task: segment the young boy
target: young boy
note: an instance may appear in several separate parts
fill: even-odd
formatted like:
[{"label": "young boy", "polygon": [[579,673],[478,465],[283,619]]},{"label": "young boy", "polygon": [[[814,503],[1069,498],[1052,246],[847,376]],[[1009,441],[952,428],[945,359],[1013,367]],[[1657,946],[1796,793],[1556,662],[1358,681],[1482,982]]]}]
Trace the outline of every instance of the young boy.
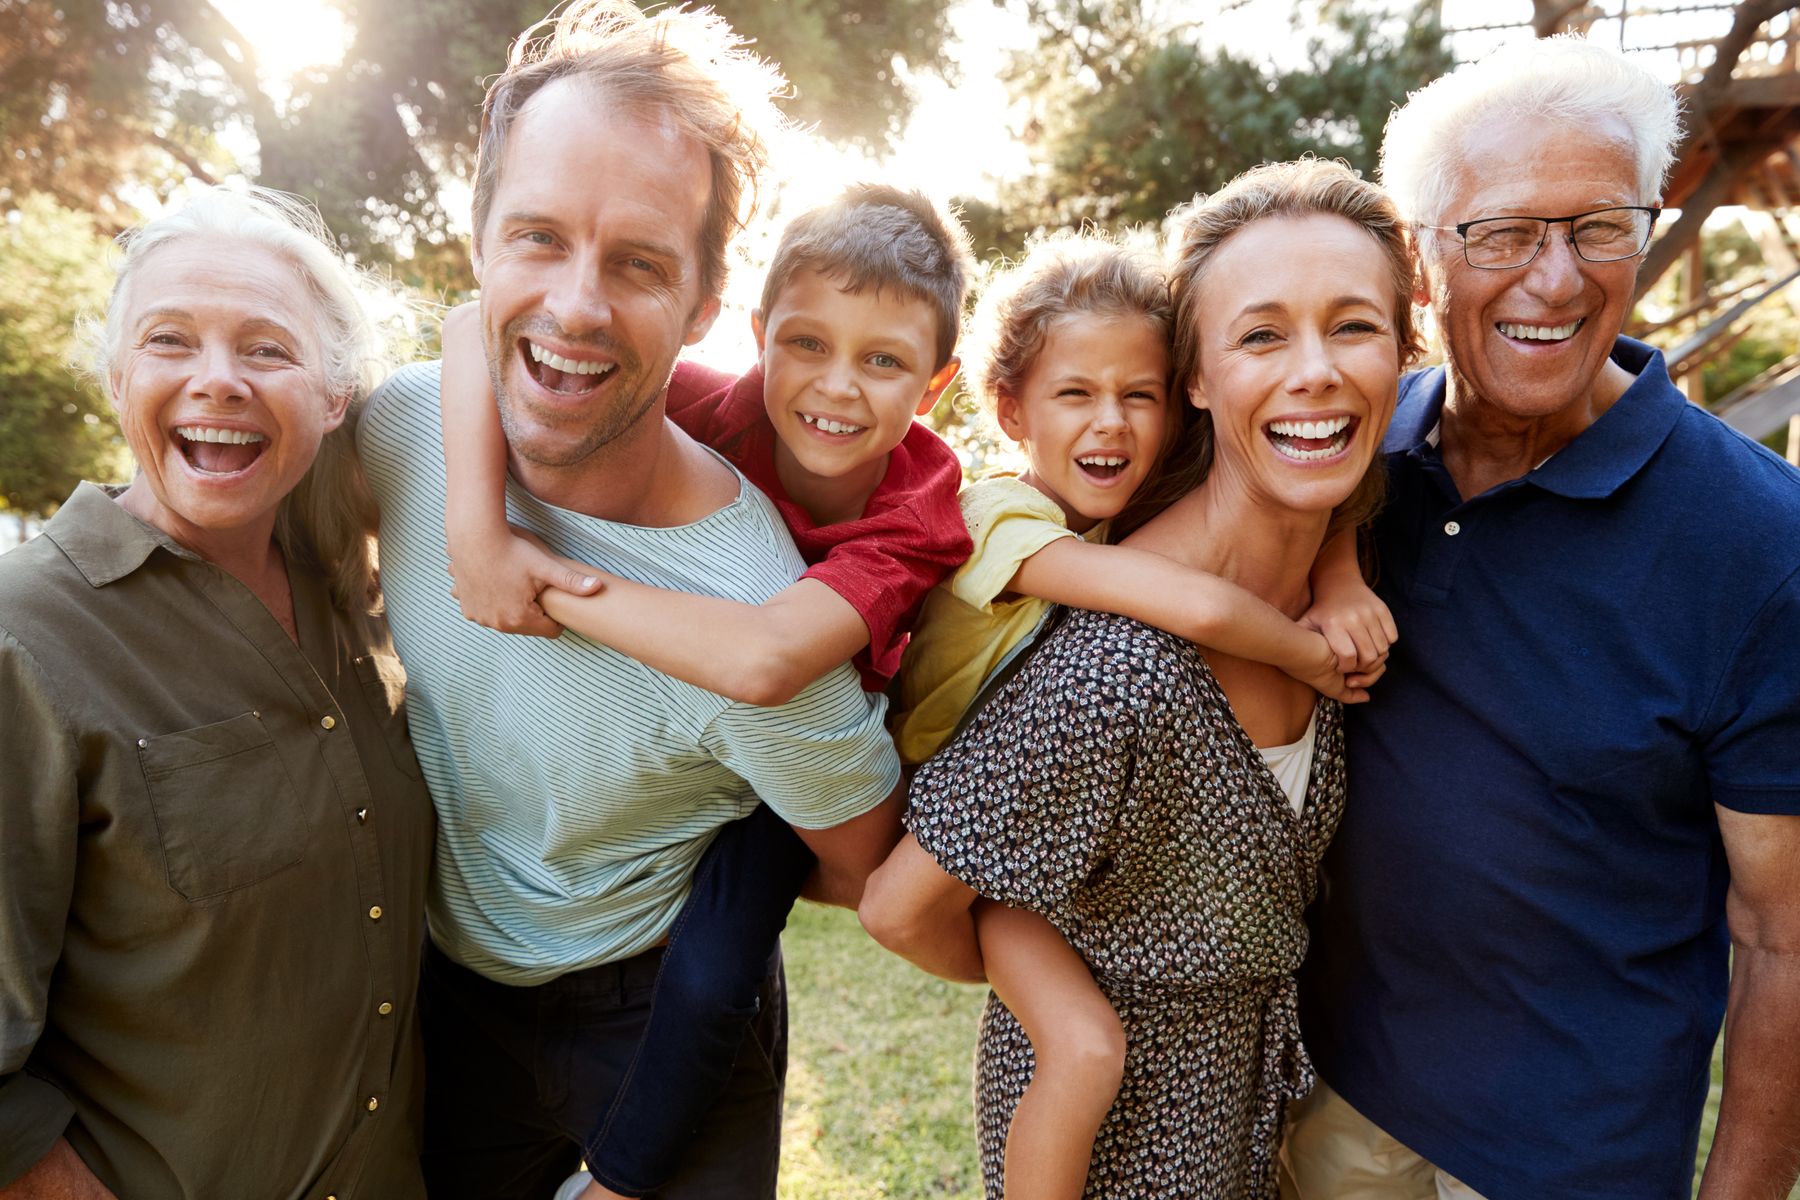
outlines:
[{"label": "young boy", "polygon": [[[451,486],[447,522],[458,593],[466,616],[502,630],[556,635],[563,625],[678,678],[749,704],[781,704],[842,663],[853,661],[867,690],[883,691],[897,668],[908,631],[927,593],[966,558],[972,546],[956,499],[962,472],[953,452],[914,416],[928,412],[958,370],[955,347],[972,262],[962,227],[919,193],[859,184],[789,224],[780,241],[752,322],[760,365],[737,381],[702,367],[679,363],[667,391],[667,415],[696,439],[719,451],[776,504],[809,568],[799,581],[762,605],[663,591],[554,558],[511,532],[504,518],[504,449],[472,307],[445,320],[443,375],[444,431]],[[595,1181],[621,1195],[641,1195],[663,1184],[728,1076],[781,928],[814,863],[797,836],[764,806],[722,830],[695,872],[694,890],[671,932],[649,1025],[621,1088],[584,1148]]]}]

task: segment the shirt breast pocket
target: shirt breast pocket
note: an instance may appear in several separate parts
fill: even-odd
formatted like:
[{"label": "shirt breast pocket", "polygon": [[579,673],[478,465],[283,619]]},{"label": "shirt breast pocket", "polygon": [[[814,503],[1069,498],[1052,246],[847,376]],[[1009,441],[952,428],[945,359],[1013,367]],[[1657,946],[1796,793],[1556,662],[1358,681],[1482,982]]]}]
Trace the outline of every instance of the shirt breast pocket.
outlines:
[{"label": "shirt breast pocket", "polygon": [[422,778],[409,729],[405,698],[406,677],[400,660],[391,654],[369,654],[356,658],[354,666],[375,720],[381,724],[383,736],[394,764],[408,777],[417,780]]},{"label": "shirt breast pocket", "polygon": [[257,883],[301,862],[307,829],[297,793],[272,737],[257,713],[250,712],[213,724],[144,739],[139,741],[139,758],[155,818],[170,886],[190,902],[211,899]]}]

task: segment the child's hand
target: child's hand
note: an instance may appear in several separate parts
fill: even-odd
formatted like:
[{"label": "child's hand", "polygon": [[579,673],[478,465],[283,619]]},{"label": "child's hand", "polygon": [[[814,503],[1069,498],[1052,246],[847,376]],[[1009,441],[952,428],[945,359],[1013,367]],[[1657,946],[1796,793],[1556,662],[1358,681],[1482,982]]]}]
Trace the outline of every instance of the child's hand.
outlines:
[{"label": "child's hand", "polygon": [[552,554],[534,535],[512,526],[509,533],[497,539],[459,538],[453,544],[449,571],[453,580],[452,592],[465,618],[501,632],[556,638],[564,628],[545,614],[536,599],[545,588],[553,587],[580,596],[597,594],[604,586],[591,567]]},{"label": "child's hand", "polygon": [[1325,638],[1350,686],[1364,689],[1378,680],[1385,670],[1389,649],[1398,636],[1391,612],[1374,592],[1360,581],[1331,595],[1319,594],[1314,604],[1300,619],[1300,623],[1316,630]]},{"label": "child's hand", "polygon": [[1324,635],[1301,621],[1310,650],[1307,656],[1283,667],[1284,672],[1329,698],[1348,704],[1365,702],[1368,698],[1366,683],[1357,682],[1347,677],[1337,655]]}]

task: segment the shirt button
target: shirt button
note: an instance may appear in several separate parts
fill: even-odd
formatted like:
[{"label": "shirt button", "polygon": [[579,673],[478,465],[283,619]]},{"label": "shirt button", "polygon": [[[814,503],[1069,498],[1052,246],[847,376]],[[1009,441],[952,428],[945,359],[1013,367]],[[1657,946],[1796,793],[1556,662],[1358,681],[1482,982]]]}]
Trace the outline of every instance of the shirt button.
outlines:
[{"label": "shirt button", "polygon": [[1453,520],[1446,523],[1443,528],[1446,535],[1451,536],[1455,536],[1460,533],[1461,527],[1459,523]]},{"label": "shirt button", "polygon": [[326,730],[330,730],[334,728],[336,724],[335,718],[328,714],[321,718],[320,723],[321,727]]},{"label": "shirt button", "polygon": [[379,1101],[377,1097],[370,1096],[366,1102],[367,1111],[374,1112],[379,1108]]},{"label": "shirt button", "polygon": [[382,1016],[387,1016],[391,1014],[393,1010],[393,1005],[389,1002],[384,1001],[378,1007],[378,1013]]},{"label": "shirt button", "polygon": [[359,823],[366,823],[368,816],[368,808],[359,808],[356,812],[356,816]]},{"label": "shirt button", "polygon": [[378,905],[372,907],[368,910],[368,914],[371,920],[379,920],[382,915],[382,908]]},{"label": "shirt button", "polygon": [[325,1200],[338,1200],[337,1194],[330,1194],[325,1197]]}]

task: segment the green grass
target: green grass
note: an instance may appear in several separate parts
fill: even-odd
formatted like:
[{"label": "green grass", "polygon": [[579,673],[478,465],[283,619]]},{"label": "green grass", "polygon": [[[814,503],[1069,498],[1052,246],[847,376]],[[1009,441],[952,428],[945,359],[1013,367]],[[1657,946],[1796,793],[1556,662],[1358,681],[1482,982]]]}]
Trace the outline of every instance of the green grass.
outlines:
[{"label": "green grass", "polygon": [[933,979],[868,940],[851,913],[802,904],[796,908],[784,938],[790,995],[790,1055],[780,1194],[783,1200],[866,1200],[904,1197],[937,1200],[977,1200],[982,1192],[973,1139],[972,1066],[976,1027],[986,990]]},{"label": "green grass", "polygon": [[[972,1062],[976,1025],[986,990],[936,981],[874,945],[848,912],[801,905],[795,911],[785,937],[791,1008],[791,1046],[780,1197],[785,1200],[978,1200],[981,1190],[972,1129]],[[1712,1089],[1703,1119],[1699,1160],[1703,1166],[1716,1121],[1722,1067],[1715,1051]]]}]

